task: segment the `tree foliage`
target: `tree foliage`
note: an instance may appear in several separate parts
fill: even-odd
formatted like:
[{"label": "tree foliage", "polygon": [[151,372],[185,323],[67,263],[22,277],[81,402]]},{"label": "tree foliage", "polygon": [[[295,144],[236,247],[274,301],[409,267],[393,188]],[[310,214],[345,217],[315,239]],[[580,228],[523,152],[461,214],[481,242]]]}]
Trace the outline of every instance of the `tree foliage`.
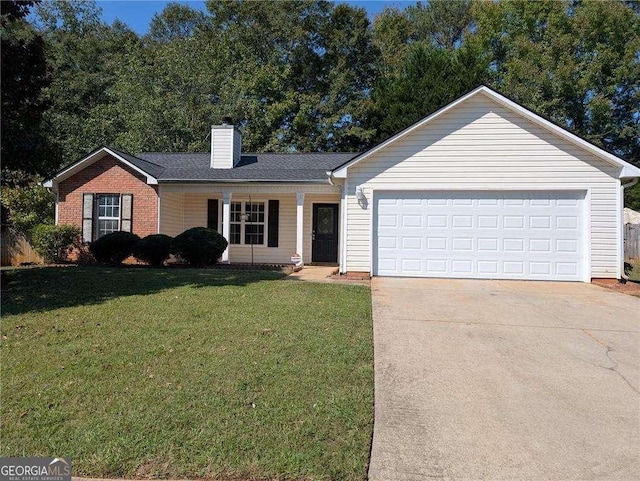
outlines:
[{"label": "tree foliage", "polygon": [[458,49],[452,56],[444,50],[433,47],[426,43],[416,43],[409,50],[401,70],[397,75],[379,82],[373,96],[375,111],[370,119],[378,126],[378,140],[381,141],[407,127],[485,81],[487,67],[467,49]]},{"label": "tree foliage", "polygon": [[477,33],[473,38],[492,55],[493,84],[506,94],[595,143],[635,162],[640,161],[640,63],[637,58],[640,51],[640,16],[623,2],[590,0],[579,2],[548,0],[533,2],[506,0],[497,3],[483,3],[477,10]]},{"label": "tree foliage", "polygon": [[[2,138],[3,180],[11,177],[4,172],[46,173],[76,159],[99,144],[113,144],[128,151],[207,151],[209,126],[229,114],[242,129],[244,151],[356,151],[365,149],[484,82],[591,141],[635,162],[640,161],[640,61],[640,26],[638,5],[628,1],[566,0],[523,1],[432,0],[403,8],[386,8],[371,24],[364,9],[341,3],[305,0],[279,2],[209,1],[205,13],[182,3],[170,3],[152,19],[147,36],[140,36],[121,23],[105,24],[94,1],[44,0],[40,2],[2,2]],[[35,17],[24,15],[34,9]]]},{"label": "tree foliage", "polygon": [[44,94],[51,106],[44,115],[46,134],[51,142],[57,144],[62,152],[64,164],[72,162],[98,145],[112,143],[122,130],[123,125],[119,115],[114,115],[111,106],[117,102],[112,92],[124,62],[131,53],[139,50],[140,38],[119,21],[110,26],[103,23],[100,18],[101,10],[92,2],[70,2],[62,0],[49,0],[36,5],[38,30],[45,40],[47,57],[52,75],[51,84]]},{"label": "tree foliage", "polygon": [[7,217],[6,222],[14,231],[23,235],[28,235],[37,225],[44,224],[53,224],[54,218],[54,197],[48,190],[36,183],[24,186],[4,186],[0,191],[0,197],[3,210],[6,209],[7,213]]},{"label": "tree foliage", "polygon": [[417,40],[429,40],[435,47],[451,51],[459,47],[466,37],[471,31],[474,25],[473,4],[471,0],[430,0],[425,4],[418,1],[416,5],[407,7],[407,16],[414,29],[413,37]]},{"label": "tree foliage", "polygon": [[405,128],[468,91],[488,80],[489,56],[474,43],[468,41],[474,26],[473,3],[469,0],[432,0],[424,5],[420,2],[402,11],[395,9],[386,9],[376,19],[373,30],[380,36],[379,42],[386,42],[394,47],[389,49],[385,60],[389,65],[378,78],[372,93],[372,105],[368,120],[377,130],[376,140],[380,141]]},{"label": "tree foliage", "polygon": [[1,120],[0,154],[2,159],[2,185],[19,185],[27,183],[33,174],[48,175],[58,166],[60,160],[54,148],[47,140],[43,127],[43,118],[50,106],[41,93],[50,85],[51,79],[45,55],[45,45],[43,37],[27,22],[26,17],[35,2],[10,0],[0,2],[1,54],[2,89],[0,90],[2,115]]}]

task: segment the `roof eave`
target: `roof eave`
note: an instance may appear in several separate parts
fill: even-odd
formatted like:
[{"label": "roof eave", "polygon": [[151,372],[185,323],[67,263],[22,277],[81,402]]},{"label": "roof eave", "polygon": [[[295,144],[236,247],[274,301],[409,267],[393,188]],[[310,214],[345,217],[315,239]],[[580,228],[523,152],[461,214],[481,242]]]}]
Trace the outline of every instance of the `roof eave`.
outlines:
[{"label": "roof eave", "polygon": [[61,169],[52,179],[45,180],[42,184],[45,187],[51,188],[79,172],[99,159],[102,154],[106,153],[112,156],[125,165],[144,176],[148,185],[158,185],[158,179],[139,167],[133,164],[111,149],[104,146],[93,151],[81,159]]},{"label": "roof eave", "polygon": [[635,178],[640,178],[640,168],[628,163],[624,163],[627,164],[623,166],[620,172],[619,177],[620,179]]},{"label": "roof eave", "polygon": [[172,179],[170,178],[166,179],[162,178],[157,181],[162,184],[167,183],[245,183],[291,183],[298,184],[302,183],[307,184],[329,184],[328,178],[322,180],[316,179],[312,180],[306,179]]},{"label": "roof eave", "polygon": [[480,86],[439,109],[431,114],[392,136],[386,140],[348,161],[344,164],[331,171],[333,176],[337,178],[346,178],[347,174],[347,169],[353,165],[362,161],[402,137],[417,129],[423,125],[440,116],[447,112],[473,95],[486,88],[485,86]]},{"label": "roof eave", "polygon": [[622,168],[618,178],[640,177],[640,169],[617,156],[612,154],[546,119],[532,111],[486,86],[482,85],[439,109],[435,112],[396,134],[365,152],[333,170],[329,174],[336,178],[346,178],[348,168],[365,159],[406,135],[448,112],[471,97],[482,93],[511,110],[518,112],[521,116],[546,129],[564,138],[575,145],[586,150],[612,165]]}]

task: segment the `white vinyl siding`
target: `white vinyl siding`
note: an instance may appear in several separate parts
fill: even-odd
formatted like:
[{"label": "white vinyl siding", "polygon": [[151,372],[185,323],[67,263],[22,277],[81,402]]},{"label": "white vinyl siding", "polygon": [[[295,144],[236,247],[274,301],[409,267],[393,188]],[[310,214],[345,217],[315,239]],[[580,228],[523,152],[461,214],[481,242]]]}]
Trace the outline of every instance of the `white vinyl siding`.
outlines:
[{"label": "white vinyl siding", "polygon": [[211,168],[222,169],[228,169],[233,168],[234,144],[234,128],[230,126],[213,126],[211,133],[211,149],[212,153],[211,158]]},{"label": "white vinyl siding", "polygon": [[[619,169],[529,121],[482,95],[476,95],[449,112],[393,143],[349,169],[346,181],[347,203],[347,234],[346,271],[371,271],[371,259],[372,211],[373,191],[396,190],[537,191],[586,191],[590,215],[586,221],[590,227],[591,277],[617,277],[617,191],[619,184],[617,177]],[[363,185],[368,204],[360,205],[355,196],[355,187]]]},{"label": "white vinyl siding", "polygon": [[[188,228],[207,225],[207,199],[219,199],[219,218],[222,222],[222,195],[217,191],[210,193],[186,193],[167,192],[161,189],[161,232],[173,236],[177,235]],[[268,234],[268,222],[265,223],[265,245],[254,245],[254,262],[259,263],[291,263],[291,257],[296,251],[296,193],[257,193],[251,195],[251,202],[263,202],[268,211],[268,200],[279,200],[279,240],[277,248],[267,247],[266,242]],[[306,193],[304,200],[304,211],[303,215],[304,229],[304,242],[303,259],[305,263],[311,262],[311,254],[312,242],[311,236],[312,224],[312,203],[340,203],[340,193],[323,194],[319,193]],[[229,254],[230,262],[235,263],[251,262],[251,245],[230,245]],[[249,195],[245,193],[232,193],[231,202],[249,202]]]},{"label": "white vinyl siding", "polygon": [[[255,263],[291,263],[290,259],[295,250],[296,224],[296,194],[262,194],[251,197],[252,202],[264,202],[266,210],[269,200],[279,200],[279,242],[277,248],[266,246],[267,227],[265,225],[265,245],[253,245]],[[219,192],[209,194],[199,193],[184,193],[184,215],[185,221],[184,230],[193,227],[206,226],[207,220],[207,199],[219,199],[219,218],[222,223],[222,197]],[[233,263],[240,263],[251,262],[251,245],[233,244],[229,246],[229,260]],[[232,194],[231,202],[248,202],[250,197],[246,194]]]},{"label": "white vinyl siding", "polygon": [[160,221],[159,232],[170,236],[174,237],[181,233],[185,230],[184,225],[184,199],[182,193],[164,193],[160,189]]}]

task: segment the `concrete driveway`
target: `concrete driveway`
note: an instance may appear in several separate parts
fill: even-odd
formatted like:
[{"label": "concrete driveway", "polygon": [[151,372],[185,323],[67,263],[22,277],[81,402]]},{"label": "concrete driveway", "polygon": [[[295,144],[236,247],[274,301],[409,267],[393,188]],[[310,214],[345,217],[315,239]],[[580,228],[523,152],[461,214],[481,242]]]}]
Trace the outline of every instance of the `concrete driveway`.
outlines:
[{"label": "concrete driveway", "polygon": [[390,481],[431,479],[502,480],[640,480],[640,299],[587,284],[573,283],[374,278],[372,284],[375,354],[375,424],[369,479]]}]

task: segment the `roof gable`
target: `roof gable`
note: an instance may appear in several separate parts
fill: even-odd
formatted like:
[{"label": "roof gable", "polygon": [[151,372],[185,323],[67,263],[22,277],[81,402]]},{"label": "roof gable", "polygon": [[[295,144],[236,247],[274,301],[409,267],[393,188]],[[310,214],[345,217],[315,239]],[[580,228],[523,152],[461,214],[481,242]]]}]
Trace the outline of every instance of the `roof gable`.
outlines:
[{"label": "roof gable", "polygon": [[51,179],[43,182],[43,186],[50,188],[59,183],[71,177],[90,165],[101,159],[106,155],[110,155],[133,170],[139,173],[146,178],[147,184],[154,185],[158,183],[157,176],[161,174],[164,168],[147,161],[130,155],[110,147],[100,147],[78,161],[63,168]]},{"label": "roof gable", "polygon": [[606,161],[610,164],[620,168],[618,178],[629,178],[640,177],[640,169],[618,157],[600,148],[520,105],[486,86],[481,86],[464,95],[402,131],[331,171],[326,172],[330,176],[338,178],[346,178],[348,168],[363,161],[392,144],[441,117],[463,103],[479,95],[483,95],[494,102],[554,134]]}]

